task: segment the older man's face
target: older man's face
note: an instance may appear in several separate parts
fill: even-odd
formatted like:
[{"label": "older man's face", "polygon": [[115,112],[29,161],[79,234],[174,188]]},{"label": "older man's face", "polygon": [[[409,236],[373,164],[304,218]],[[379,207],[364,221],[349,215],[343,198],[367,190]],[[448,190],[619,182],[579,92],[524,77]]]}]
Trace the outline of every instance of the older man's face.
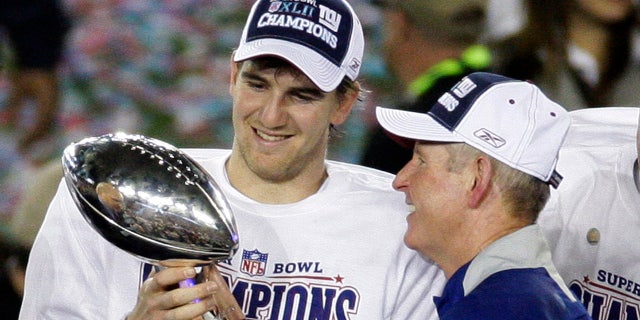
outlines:
[{"label": "older man's face", "polygon": [[404,240],[407,246],[430,258],[442,255],[453,244],[452,238],[464,233],[461,226],[465,220],[464,211],[465,203],[463,196],[466,176],[462,173],[449,171],[450,155],[443,144],[424,142],[418,142],[415,147],[413,157],[397,175],[393,183],[395,189],[405,193],[405,201],[410,207],[410,213],[407,217],[408,227]]}]

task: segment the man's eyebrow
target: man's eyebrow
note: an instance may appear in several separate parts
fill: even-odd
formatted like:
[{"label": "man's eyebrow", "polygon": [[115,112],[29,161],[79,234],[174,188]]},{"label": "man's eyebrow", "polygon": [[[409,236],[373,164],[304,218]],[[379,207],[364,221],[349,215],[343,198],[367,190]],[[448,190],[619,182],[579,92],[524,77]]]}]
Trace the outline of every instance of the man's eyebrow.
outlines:
[{"label": "man's eyebrow", "polygon": [[[325,96],[326,92],[323,91],[313,85],[309,84],[310,85],[299,85],[301,86],[291,88],[290,91],[299,94],[303,94],[311,96],[315,98],[319,99]],[[240,76],[244,79],[256,81],[267,82],[266,78],[262,76],[258,73],[253,71],[242,71]]]},{"label": "man's eyebrow", "polygon": [[296,92],[296,93],[308,95],[318,99],[324,97],[326,93],[322,91],[315,87],[307,86],[303,86],[301,87],[293,88],[292,91]]},{"label": "man's eyebrow", "polygon": [[241,74],[241,78],[258,81],[266,81],[264,77],[261,76],[254,72],[248,71],[242,71]]}]

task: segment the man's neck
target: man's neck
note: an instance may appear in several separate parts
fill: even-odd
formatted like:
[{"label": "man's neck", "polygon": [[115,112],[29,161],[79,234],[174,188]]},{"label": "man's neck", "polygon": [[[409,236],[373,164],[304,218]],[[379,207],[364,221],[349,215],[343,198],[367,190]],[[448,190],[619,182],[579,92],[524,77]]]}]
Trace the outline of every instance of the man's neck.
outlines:
[{"label": "man's neck", "polygon": [[251,170],[241,162],[233,161],[229,159],[225,166],[226,175],[231,185],[244,195],[258,202],[268,204],[286,204],[300,201],[316,193],[322,186],[328,176],[325,166],[312,171],[308,170],[304,174],[285,181],[276,181],[264,179]]}]

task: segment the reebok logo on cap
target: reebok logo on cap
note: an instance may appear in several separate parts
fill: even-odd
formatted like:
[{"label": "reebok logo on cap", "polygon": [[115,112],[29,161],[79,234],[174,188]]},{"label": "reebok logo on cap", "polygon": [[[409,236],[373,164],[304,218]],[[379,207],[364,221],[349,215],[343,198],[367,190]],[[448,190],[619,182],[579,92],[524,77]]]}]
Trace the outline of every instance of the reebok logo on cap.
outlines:
[{"label": "reebok logo on cap", "polygon": [[487,142],[490,145],[496,148],[498,148],[506,144],[506,140],[486,129],[483,128],[473,133],[475,134],[474,135],[483,141]]},{"label": "reebok logo on cap", "polygon": [[427,113],[412,112],[378,107],[376,111],[377,118],[383,128],[398,136],[416,140],[443,142],[463,142],[518,170],[522,171],[550,184],[555,187],[562,178],[555,170],[558,153],[570,124],[569,116],[566,110],[548,98],[533,84],[490,73],[476,72],[465,77],[447,92],[440,97]]}]

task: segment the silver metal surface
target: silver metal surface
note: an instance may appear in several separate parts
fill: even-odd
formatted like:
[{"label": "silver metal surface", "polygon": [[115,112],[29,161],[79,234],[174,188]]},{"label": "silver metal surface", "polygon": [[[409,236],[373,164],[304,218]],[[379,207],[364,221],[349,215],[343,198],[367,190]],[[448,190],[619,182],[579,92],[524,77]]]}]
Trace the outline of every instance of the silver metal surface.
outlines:
[{"label": "silver metal surface", "polygon": [[66,183],[81,213],[91,226],[107,240],[113,244],[147,262],[167,266],[204,265],[233,256],[238,246],[238,234],[234,218],[227,202],[214,179],[192,159],[171,145],[159,140],[142,136],[117,133],[88,138],[68,146],[64,151],[62,159]]}]

